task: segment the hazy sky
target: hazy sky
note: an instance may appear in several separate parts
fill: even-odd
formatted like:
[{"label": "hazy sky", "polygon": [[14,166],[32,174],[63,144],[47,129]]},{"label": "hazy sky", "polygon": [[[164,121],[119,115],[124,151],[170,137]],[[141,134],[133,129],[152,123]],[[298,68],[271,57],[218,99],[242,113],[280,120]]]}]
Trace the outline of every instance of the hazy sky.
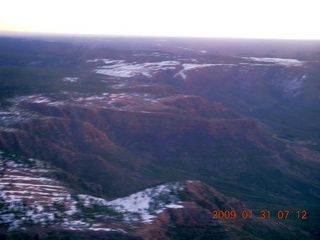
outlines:
[{"label": "hazy sky", "polygon": [[320,25],[319,0],[194,0],[61,0],[0,0],[0,31],[46,32],[53,33],[73,33],[119,35],[179,36],[204,37],[272,38],[299,39],[320,39]]}]

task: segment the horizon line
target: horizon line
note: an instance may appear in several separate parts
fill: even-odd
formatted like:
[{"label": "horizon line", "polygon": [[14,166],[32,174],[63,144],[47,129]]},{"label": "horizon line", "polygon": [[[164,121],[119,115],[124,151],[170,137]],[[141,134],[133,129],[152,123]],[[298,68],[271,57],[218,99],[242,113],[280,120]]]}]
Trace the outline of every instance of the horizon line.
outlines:
[{"label": "horizon line", "polygon": [[149,34],[143,35],[117,34],[105,34],[99,33],[101,34],[85,33],[70,33],[60,32],[62,33],[54,32],[38,32],[16,31],[0,31],[0,37],[81,37],[112,38],[160,38],[183,39],[214,39],[243,40],[251,40],[274,41],[316,41],[314,42],[320,41],[320,39],[305,38],[279,38],[247,37],[213,36],[182,36],[176,35],[178,36],[164,35],[147,35]]}]

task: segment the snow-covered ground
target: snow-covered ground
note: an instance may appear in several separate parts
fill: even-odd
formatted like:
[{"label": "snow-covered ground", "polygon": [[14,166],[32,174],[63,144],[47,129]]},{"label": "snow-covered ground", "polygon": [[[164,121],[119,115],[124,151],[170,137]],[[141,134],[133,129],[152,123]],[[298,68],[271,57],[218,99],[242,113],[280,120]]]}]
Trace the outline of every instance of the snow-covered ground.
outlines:
[{"label": "snow-covered ground", "polygon": [[[127,62],[124,60],[100,59],[89,60],[86,62],[93,63],[100,63],[100,66],[93,71],[97,73],[110,76],[120,78],[132,78],[138,76],[143,76],[151,79],[154,74],[160,71],[173,70],[177,72],[173,77],[182,77],[183,79],[187,79],[187,71],[192,71],[196,70],[200,68],[204,68],[222,66],[235,66],[243,64],[258,65],[265,65],[269,64],[270,66],[279,65],[283,66],[292,67],[302,66],[305,62],[295,59],[274,58],[266,57],[243,57],[239,60],[244,59],[253,63],[239,62],[238,64],[232,63],[223,63],[219,62],[215,63],[199,63],[195,64],[193,59],[180,61],[173,60],[169,61],[151,62]],[[202,50],[201,53],[206,53],[206,51]]]},{"label": "snow-covered ground", "polygon": [[[39,117],[36,113],[27,111],[16,106],[14,106],[9,108],[4,111],[0,111],[0,127],[3,132],[6,128],[7,130],[8,131],[13,131],[13,129],[8,128],[10,125],[15,123],[28,121],[37,117]],[[21,97],[16,98],[17,101],[21,101],[23,99],[28,99],[29,95],[24,98],[19,98]],[[44,97],[37,99],[38,103],[39,102],[43,101]],[[38,98],[41,95],[37,95]]]},{"label": "snow-covered ground", "polygon": [[213,67],[222,66],[237,66],[234,64],[225,64],[221,63],[213,64],[201,64],[189,63],[186,63],[182,64],[182,70],[179,71],[174,77],[180,76],[184,79],[186,80],[187,78],[187,71],[191,71],[196,70],[203,68]]},{"label": "snow-covered ground", "polygon": [[294,66],[302,66],[305,62],[295,59],[289,59],[279,58],[261,57],[243,57],[243,59],[244,59],[255,62],[266,63],[274,64],[278,65],[289,66],[287,67]]},{"label": "snow-covered ground", "polygon": [[128,78],[134,77],[137,76],[144,76],[148,78],[151,78],[155,72],[157,72],[161,70],[165,70],[174,69],[180,64],[178,61],[167,61],[157,62],[135,63],[127,63],[123,60],[112,60],[104,59],[103,62],[108,65],[106,65],[94,70],[97,73],[115,77]]},{"label": "snow-covered ground", "polygon": [[4,157],[0,152],[0,224],[7,224],[9,231],[20,228],[23,226],[33,224],[40,227],[51,225],[66,229],[73,230],[111,231],[124,231],[120,229],[113,229],[102,224],[94,224],[90,223],[85,219],[80,219],[77,215],[82,211],[78,208],[79,204],[78,199],[71,194],[72,191],[64,186],[63,183],[50,177],[53,170],[43,162],[35,159],[25,159],[21,162],[21,158],[11,157]]},{"label": "snow-covered ground", "polygon": [[[60,228],[72,230],[113,231],[124,232],[124,230],[119,228],[113,228],[105,222],[105,219],[114,219],[114,215],[107,216],[111,211],[119,216],[118,221],[123,221],[123,223],[151,223],[154,218],[160,213],[166,209],[171,208],[184,208],[179,201],[178,195],[184,188],[182,183],[171,183],[165,184],[144,190],[123,198],[119,198],[111,201],[83,194],[76,195],[71,193],[72,191],[63,185],[63,183],[51,177],[54,170],[50,166],[39,160],[33,159],[24,159],[16,157],[10,157],[4,156],[0,151],[0,224],[7,224],[9,230],[17,229],[32,224],[43,227],[53,225]],[[86,209],[90,211],[83,211]]]},{"label": "snow-covered ground", "polygon": [[[25,160],[25,162],[14,160],[6,157],[0,156],[1,175],[0,178],[0,199],[4,205],[0,210],[0,223],[10,223],[9,229],[14,229],[25,223],[30,223],[39,224],[43,226],[60,218],[75,214],[77,211],[76,206],[77,202],[72,197],[69,190],[66,188],[58,181],[49,177],[52,170],[39,160],[31,159]],[[63,208],[65,212],[60,212],[59,207]]]},{"label": "snow-covered ground", "polygon": [[183,208],[177,196],[179,191],[182,191],[184,188],[182,183],[168,183],[155,187],[146,189],[146,190],[135,193],[123,198],[119,198],[112,201],[107,201],[101,198],[98,198],[83,194],[78,195],[80,201],[85,207],[90,208],[93,206],[103,206],[108,207],[121,214],[126,222],[140,222],[149,223],[160,213],[169,208]]},{"label": "snow-covered ground", "polygon": [[[146,223],[151,222],[156,216],[158,214],[168,208],[183,208],[183,206],[179,204],[179,200],[176,194],[180,191],[183,190],[183,186],[179,183],[171,183],[158,186],[153,188],[149,188],[143,191],[136,193],[124,198],[120,198],[112,201],[107,204],[112,207],[117,211],[124,213],[127,221],[134,220],[141,220]],[[132,215],[136,213],[136,216]]]},{"label": "snow-covered ground", "polygon": [[98,68],[93,71],[97,73],[114,77],[125,78],[130,78],[138,76],[143,76],[151,79],[154,74],[160,71],[170,70],[174,70],[177,72],[174,77],[180,76],[185,79],[187,78],[186,72],[196,70],[201,68],[223,66],[234,66],[234,64],[216,63],[199,63],[195,64],[193,58],[190,63],[184,63],[180,61],[165,61],[157,62],[135,63],[137,62],[129,63],[122,60],[98,59],[93,60],[89,60],[86,62],[104,63],[105,65]]},{"label": "snow-covered ground", "polygon": [[95,205],[103,206],[107,206],[111,208],[117,212],[122,213],[125,221],[129,222],[134,221],[149,223],[156,217],[156,215],[162,212],[168,208],[183,208],[183,206],[179,204],[178,192],[184,189],[182,183],[170,183],[151,188],[135,193],[123,198],[119,198],[109,202],[103,199],[99,198],[92,197],[87,195],[79,195],[80,201],[87,207]]},{"label": "snow-covered ground", "polygon": [[[165,103],[172,98],[182,98],[189,95],[177,94],[173,96],[163,96],[161,97],[156,94],[152,93],[136,92],[120,92],[118,91],[115,93],[108,92],[99,94],[95,94],[67,93],[64,100],[60,100],[58,101],[54,100],[55,96],[53,95],[45,96],[37,94],[24,97],[20,97],[15,99],[16,104],[35,104],[46,105],[50,107],[57,107],[65,105],[69,106],[86,107],[93,109],[116,109],[121,111],[142,112],[140,113],[155,112],[159,112],[173,109],[172,107]],[[8,118],[7,120],[7,126],[10,126]],[[9,131],[11,130],[8,128],[3,128]]]}]

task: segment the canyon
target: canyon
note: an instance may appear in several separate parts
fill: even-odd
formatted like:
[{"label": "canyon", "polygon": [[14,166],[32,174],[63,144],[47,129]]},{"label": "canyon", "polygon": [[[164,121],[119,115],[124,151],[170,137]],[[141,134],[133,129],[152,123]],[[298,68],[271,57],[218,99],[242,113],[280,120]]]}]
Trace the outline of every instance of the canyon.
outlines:
[{"label": "canyon", "polygon": [[[20,236],[30,239],[46,239],[55,238],[86,239],[205,239],[214,237],[221,239],[314,239],[318,237],[320,169],[319,108],[319,60],[320,47],[319,43],[293,46],[272,43],[269,47],[263,42],[229,42],[171,39],[159,43],[160,39],[82,39],[60,39],[51,43],[48,39],[20,39],[0,38],[0,80],[1,84],[0,129],[1,173],[1,234],[15,240]],[[241,212],[251,210],[255,216],[251,219],[212,219],[213,210],[235,210],[241,217]],[[274,214],[281,209],[288,209],[291,213],[306,210],[309,218],[303,220],[292,214],[290,219],[280,219]],[[259,218],[261,209],[273,212],[273,218],[263,220]]]}]

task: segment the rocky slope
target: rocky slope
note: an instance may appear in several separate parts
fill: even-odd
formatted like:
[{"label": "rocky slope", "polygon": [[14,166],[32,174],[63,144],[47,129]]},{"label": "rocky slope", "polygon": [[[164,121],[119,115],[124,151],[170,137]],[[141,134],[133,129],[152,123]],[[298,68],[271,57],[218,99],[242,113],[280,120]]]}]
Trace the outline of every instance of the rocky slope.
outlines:
[{"label": "rocky slope", "polygon": [[[26,115],[33,117],[14,122],[1,132],[0,145],[6,150],[46,160],[91,183],[105,196],[120,196],[140,187],[146,186],[160,181],[186,179],[186,175],[196,179],[200,179],[212,184],[218,181],[230,182],[234,181],[239,182],[249,190],[259,187],[261,191],[279,193],[285,189],[305,191],[305,185],[310,193],[316,188],[317,170],[305,166],[299,170],[300,160],[297,154],[286,144],[270,134],[264,126],[253,120],[242,116],[219,104],[197,97],[188,95],[158,96],[148,93],[104,93],[100,95],[86,95],[75,93],[59,94],[59,101],[52,99],[58,96],[33,95],[14,99],[15,109],[22,108]],[[290,186],[286,183],[277,183],[278,179],[269,179],[270,174],[286,176],[297,181],[297,185]],[[304,170],[308,171],[311,182],[307,183],[299,176]],[[251,176],[259,175],[259,180],[251,181]],[[156,177],[156,172],[164,173]],[[124,190],[118,188],[125,185]],[[7,111],[7,115],[14,114]]]},{"label": "rocky slope", "polygon": [[[0,231],[2,235],[9,233],[8,239],[19,239],[24,236],[29,239],[49,239],[53,234],[59,239],[68,236],[74,239],[81,233],[82,237],[98,239],[141,239],[183,239],[187,236],[197,237],[201,239],[214,235],[221,236],[225,239],[242,239],[243,237],[255,239],[260,239],[262,236],[260,231],[268,231],[268,236],[299,237],[306,237],[308,234],[296,229],[289,229],[271,220],[261,220],[258,216],[254,216],[250,219],[222,219],[212,220],[212,210],[235,210],[240,217],[242,211],[249,211],[245,204],[233,198],[226,197],[209,186],[199,181],[193,181],[169,183],[146,189],[128,196],[110,201],[90,195],[81,193],[83,189],[80,184],[74,184],[72,189],[66,185],[66,178],[71,177],[59,169],[36,159],[30,159],[1,153],[1,176],[0,180],[1,194],[0,222],[1,226]],[[254,233],[242,233],[246,227],[255,229]]]}]

